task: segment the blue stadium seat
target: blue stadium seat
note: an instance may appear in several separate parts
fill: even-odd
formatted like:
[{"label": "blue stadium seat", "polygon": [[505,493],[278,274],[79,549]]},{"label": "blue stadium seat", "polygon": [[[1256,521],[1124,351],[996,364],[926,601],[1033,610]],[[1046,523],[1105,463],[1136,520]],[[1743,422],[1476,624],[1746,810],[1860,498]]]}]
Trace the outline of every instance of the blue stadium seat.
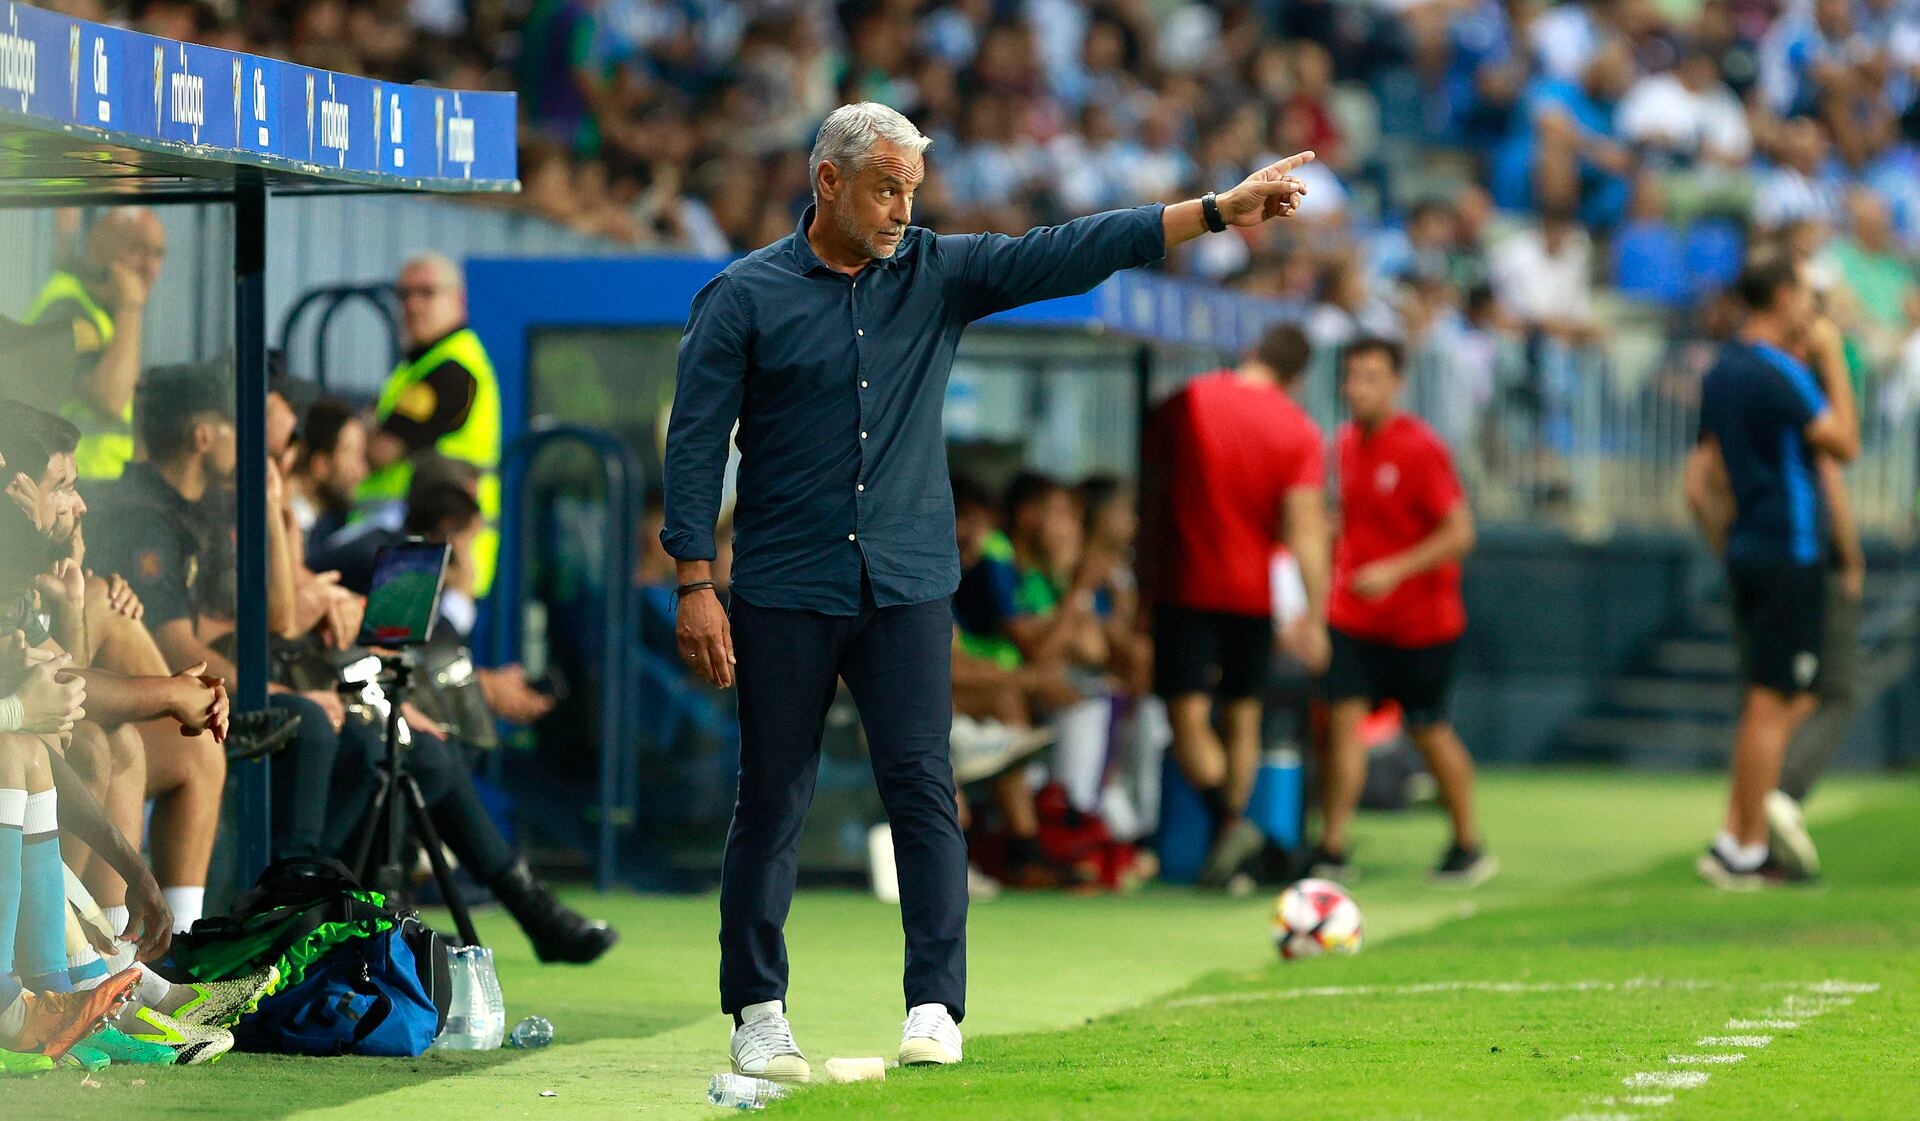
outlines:
[{"label": "blue stadium seat", "polygon": [[1612,272],[1615,285],[1623,296],[1665,307],[1676,307],[1687,301],[1691,294],[1686,245],[1680,232],[1667,223],[1651,221],[1629,221],[1616,232],[1612,245]]},{"label": "blue stadium seat", "polygon": [[1692,296],[1698,297],[1727,287],[1736,279],[1743,264],[1745,251],[1745,234],[1737,223],[1724,219],[1705,219],[1693,224],[1686,234],[1685,255],[1686,273]]}]

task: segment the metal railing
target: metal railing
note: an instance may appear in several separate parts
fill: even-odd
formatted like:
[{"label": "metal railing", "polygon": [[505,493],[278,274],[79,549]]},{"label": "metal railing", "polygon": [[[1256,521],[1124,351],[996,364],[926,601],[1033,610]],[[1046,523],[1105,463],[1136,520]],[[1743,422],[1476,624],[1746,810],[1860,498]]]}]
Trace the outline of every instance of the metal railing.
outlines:
[{"label": "metal railing", "polygon": [[[1405,405],[1436,428],[1449,445],[1478,517],[1488,523],[1554,524],[1579,537],[1599,537],[1618,529],[1692,530],[1681,492],[1682,467],[1697,435],[1700,384],[1718,352],[1718,343],[1696,339],[1669,340],[1661,335],[1578,348],[1547,340],[1448,340],[1418,346],[1408,355]],[[1862,534],[1905,545],[1916,538],[1915,496],[1920,483],[1920,412],[1882,410],[1872,380],[1859,396],[1863,451],[1846,475]],[[1328,432],[1342,419],[1333,360],[1329,353],[1310,371],[1302,399]]]},{"label": "metal railing", "polygon": [[[391,282],[376,281],[356,284],[350,283],[318,286],[302,294],[283,315],[279,330],[279,347],[289,360],[291,372],[310,378],[323,392],[329,390],[329,347],[336,318],[344,308],[361,304],[368,306],[384,329],[390,363],[398,362],[402,351],[402,331],[395,287]],[[299,333],[309,314],[317,311],[317,319],[310,329],[310,351],[304,356],[296,353],[296,345],[301,337]]]},{"label": "metal railing", "polygon": [[[630,677],[628,626],[632,617],[633,530],[638,511],[634,487],[639,472],[627,447],[605,432],[570,426],[540,427],[509,444],[502,459],[503,504],[501,551],[492,601],[494,665],[532,658],[542,669],[552,647],[537,565],[553,561],[541,548],[553,543],[554,524],[537,524],[553,512],[557,492],[584,481],[598,489],[605,514],[598,547],[578,550],[585,567],[577,600],[599,609],[597,618],[569,613],[553,620],[569,642],[581,643],[594,680],[580,682],[591,689],[595,741],[591,807],[579,803],[577,789],[534,789],[529,781],[545,770],[538,763],[520,773],[516,793],[549,835],[591,853],[596,888],[605,891],[620,877],[620,833],[633,822],[638,795],[630,711],[625,699]],[[568,449],[577,454],[568,463],[583,470],[537,488],[535,475],[544,453]],[[527,635],[528,610],[539,602],[541,637]],[[495,752],[496,780],[505,761]]]}]

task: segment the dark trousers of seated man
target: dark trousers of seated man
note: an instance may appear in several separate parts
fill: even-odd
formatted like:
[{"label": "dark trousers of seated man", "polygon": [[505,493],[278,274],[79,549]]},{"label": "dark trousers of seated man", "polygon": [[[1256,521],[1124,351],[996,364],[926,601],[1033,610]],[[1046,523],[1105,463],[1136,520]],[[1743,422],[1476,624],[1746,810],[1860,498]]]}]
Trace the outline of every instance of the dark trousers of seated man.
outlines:
[{"label": "dark trousers of seated man", "polygon": [[[278,695],[272,703],[299,713],[303,719],[294,743],[272,764],[277,806],[275,816],[275,857],[327,855],[350,859],[381,779],[386,757],[384,728],[376,721],[351,716],[337,733],[317,705],[298,696]],[[512,868],[519,855],[500,833],[480,799],[467,764],[456,745],[435,736],[416,731],[406,755],[407,769],[419,786],[437,831],[470,873],[481,882],[490,882]]]},{"label": "dark trousers of seated man", "polygon": [[741,737],[739,791],[726,845],[721,884],[721,994],[723,1011],[735,1014],[748,1005],[786,998],[788,965],[783,929],[795,890],[801,829],[815,789],[824,722],[839,680],[845,680],[862,718],[876,781],[892,829],[906,948],[904,975],[905,1005],[943,1004],[958,1022],[965,1012],[966,851],[958,819],[949,748],[951,725],[951,599],[876,608],[870,588],[863,587],[863,608],[853,617],[759,607],[734,594],[731,611]]}]

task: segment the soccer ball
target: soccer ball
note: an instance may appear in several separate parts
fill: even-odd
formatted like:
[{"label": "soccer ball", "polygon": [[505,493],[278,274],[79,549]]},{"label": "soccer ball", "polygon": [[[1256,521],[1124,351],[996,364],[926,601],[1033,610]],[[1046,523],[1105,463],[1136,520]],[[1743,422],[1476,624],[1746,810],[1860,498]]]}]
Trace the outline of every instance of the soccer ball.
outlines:
[{"label": "soccer ball", "polygon": [[1363,920],[1358,906],[1342,887],[1328,880],[1303,879],[1287,887],[1276,900],[1271,926],[1271,935],[1281,956],[1288,960],[1312,957],[1328,952],[1357,953],[1363,943]]}]

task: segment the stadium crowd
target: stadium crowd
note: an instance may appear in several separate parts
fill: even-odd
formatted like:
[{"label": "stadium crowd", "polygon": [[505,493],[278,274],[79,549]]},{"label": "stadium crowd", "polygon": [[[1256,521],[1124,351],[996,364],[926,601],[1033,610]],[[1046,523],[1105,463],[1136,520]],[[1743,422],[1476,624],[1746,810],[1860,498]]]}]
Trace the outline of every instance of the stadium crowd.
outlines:
[{"label": "stadium crowd", "polygon": [[[1728,291],[1751,245],[1781,244],[1809,263],[1848,341],[1850,366],[1868,412],[1899,420],[1920,404],[1920,310],[1911,262],[1920,245],[1920,10],[1904,0],[1651,0],[1152,3],[1135,0],[853,0],[838,4],[733,0],[273,0],[58,0],[53,7],[162,34],[398,80],[519,90],[524,108],[521,207],[582,232],[649,250],[724,257],[784,237],[809,197],[805,153],[816,124],[834,104],[874,99],[902,110],[935,140],[915,219],[936,229],[1018,231],[1113,205],[1187,197],[1292,150],[1316,149],[1300,220],[1192,244],[1165,267],[1279,301],[1323,348],[1365,333],[1395,338],[1440,367],[1446,413],[1423,408],[1456,448],[1484,437],[1485,412],[1499,398],[1537,415],[1539,455],[1565,450],[1579,384],[1599,378],[1642,389],[1644,348],[1675,336],[1720,335],[1735,316]],[[1691,401],[1702,373],[1681,354],[1656,382]]]}]

